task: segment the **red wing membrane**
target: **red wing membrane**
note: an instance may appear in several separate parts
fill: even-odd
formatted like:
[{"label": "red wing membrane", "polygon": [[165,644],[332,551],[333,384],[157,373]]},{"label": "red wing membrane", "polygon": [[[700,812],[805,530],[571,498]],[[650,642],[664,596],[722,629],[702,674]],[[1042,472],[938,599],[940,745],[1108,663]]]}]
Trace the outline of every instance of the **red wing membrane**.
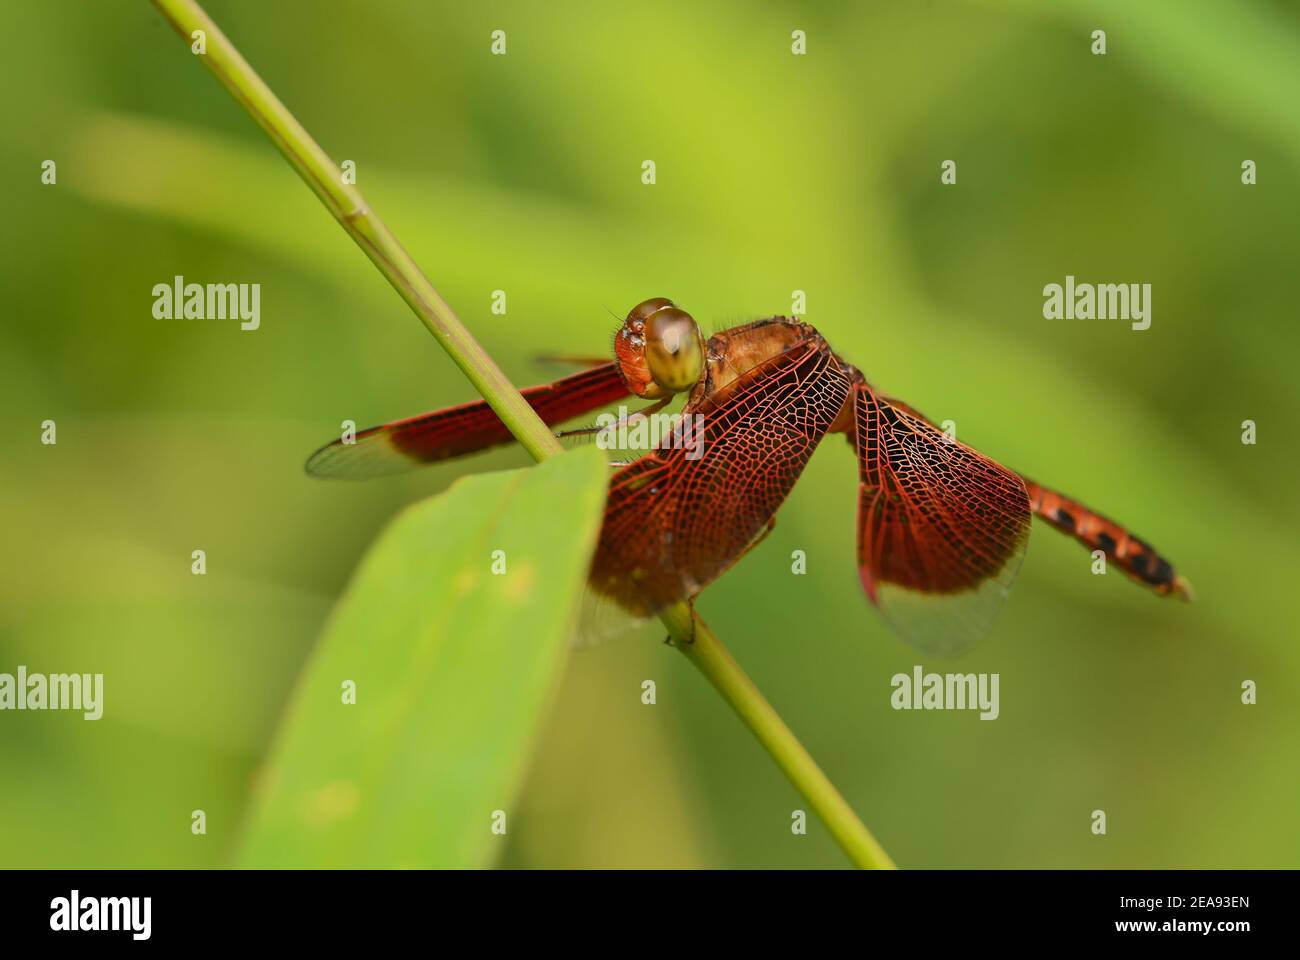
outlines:
[{"label": "red wing membrane", "polygon": [[[313,476],[332,478],[361,479],[401,472],[422,465],[472,453],[514,441],[511,433],[486,402],[476,401],[386,424],[357,433],[354,444],[337,440],[317,450],[307,461],[306,471]],[[553,425],[602,407],[629,395],[627,388],[613,361],[564,377],[553,383],[526,388],[520,392],[545,423]]]},{"label": "red wing membrane", "polygon": [[758,365],[693,408],[682,411],[703,416],[702,457],[688,459],[689,447],[665,445],[616,472],[611,480],[605,518],[592,568],[591,588],[633,614],[647,616],[694,595],[739,559],[763,534],[847,398],[849,382],[820,336],[792,344],[786,351]]},{"label": "red wing membrane", "polygon": [[1018,571],[1028,540],[1031,508],[1022,478],[943,433],[909,407],[880,398],[865,382],[855,385],[855,439],[860,468],[858,559],[863,587],[898,633],[925,652],[955,653],[988,631]]}]

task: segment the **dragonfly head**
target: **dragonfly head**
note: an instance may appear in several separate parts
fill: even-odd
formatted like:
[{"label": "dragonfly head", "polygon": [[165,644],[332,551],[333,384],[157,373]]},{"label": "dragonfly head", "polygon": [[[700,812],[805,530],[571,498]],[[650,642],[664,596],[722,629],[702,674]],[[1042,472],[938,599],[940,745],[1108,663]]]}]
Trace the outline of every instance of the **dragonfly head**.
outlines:
[{"label": "dragonfly head", "polygon": [[694,318],[665,298],[654,298],[641,302],[629,312],[615,339],[615,351],[621,372],[631,391],[641,398],[655,399],[690,390],[698,381],[705,364],[705,344]]}]

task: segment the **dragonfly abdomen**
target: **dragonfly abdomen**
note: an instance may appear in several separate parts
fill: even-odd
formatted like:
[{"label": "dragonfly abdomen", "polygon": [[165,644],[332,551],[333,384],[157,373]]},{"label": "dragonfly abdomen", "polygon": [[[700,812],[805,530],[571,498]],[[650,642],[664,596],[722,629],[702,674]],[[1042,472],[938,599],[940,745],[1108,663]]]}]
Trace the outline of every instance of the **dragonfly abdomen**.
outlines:
[{"label": "dragonfly abdomen", "polygon": [[1117,523],[1062,495],[1026,479],[1025,484],[1033,513],[1090,548],[1102,550],[1108,559],[1132,578],[1161,594],[1177,595],[1186,601],[1192,599],[1190,584],[1176,572],[1172,564],[1148,544]]}]

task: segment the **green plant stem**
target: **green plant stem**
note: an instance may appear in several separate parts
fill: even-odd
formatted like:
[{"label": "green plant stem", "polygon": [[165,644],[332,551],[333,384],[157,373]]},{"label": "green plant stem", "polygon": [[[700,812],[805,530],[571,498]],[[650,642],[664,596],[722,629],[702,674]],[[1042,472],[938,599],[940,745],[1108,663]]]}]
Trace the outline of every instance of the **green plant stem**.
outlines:
[{"label": "green plant stem", "polygon": [[[723,644],[706,624],[685,604],[678,604],[664,614],[663,620],[674,639],[674,644],[703,674],[732,707],[763,747],[804,797],[852,862],[863,869],[895,869],[893,861]],[[677,639],[681,634],[689,638],[685,643]]]},{"label": "green plant stem", "polygon": [[[345,183],[341,171],[248,64],[195,0],[152,0],[188,45],[194,43],[194,31],[204,31],[206,51],[199,57],[262,129],[331,213],[380,270],[528,452],[538,461],[563,451],[558,441],[475,339],[379,217],[369,207],[354,185]],[[866,868],[891,868],[895,865],[735,660],[689,605],[682,603],[667,611],[662,618],[674,643],[724,697],[827,826],[854,864]]]},{"label": "green plant stem", "polygon": [[200,6],[191,0],[154,0],[155,4],[188,45],[193,43],[194,30],[205,33],[206,52],[198,56],[254,119],[325,206],[380,270],[524,447],[537,460],[563,451],[561,445],[447,304],[381,219],[372,211],[354,185],[345,183],[342,172],[254,71]]}]

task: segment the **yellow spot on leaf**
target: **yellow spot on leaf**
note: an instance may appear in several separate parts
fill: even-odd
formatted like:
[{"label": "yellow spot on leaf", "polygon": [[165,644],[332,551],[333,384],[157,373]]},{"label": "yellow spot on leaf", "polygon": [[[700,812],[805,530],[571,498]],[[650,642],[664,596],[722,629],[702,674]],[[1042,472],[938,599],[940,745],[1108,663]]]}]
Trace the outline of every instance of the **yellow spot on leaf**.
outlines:
[{"label": "yellow spot on leaf", "polygon": [[355,784],[349,781],[336,781],[309,793],[304,796],[300,804],[300,813],[304,822],[309,826],[318,829],[324,829],[355,814],[360,800],[359,792]]},{"label": "yellow spot on leaf", "polygon": [[457,573],[451,584],[452,590],[456,596],[462,596],[470,592],[477,584],[479,579],[478,572],[471,567],[467,566]]},{"label": "yellow spot on leaf", "polygon": [[518,564],[506,579],[507,598],[514,602],[521,602],[531,596],[535,579],[535,568],[533,564],[525,562]]}]

